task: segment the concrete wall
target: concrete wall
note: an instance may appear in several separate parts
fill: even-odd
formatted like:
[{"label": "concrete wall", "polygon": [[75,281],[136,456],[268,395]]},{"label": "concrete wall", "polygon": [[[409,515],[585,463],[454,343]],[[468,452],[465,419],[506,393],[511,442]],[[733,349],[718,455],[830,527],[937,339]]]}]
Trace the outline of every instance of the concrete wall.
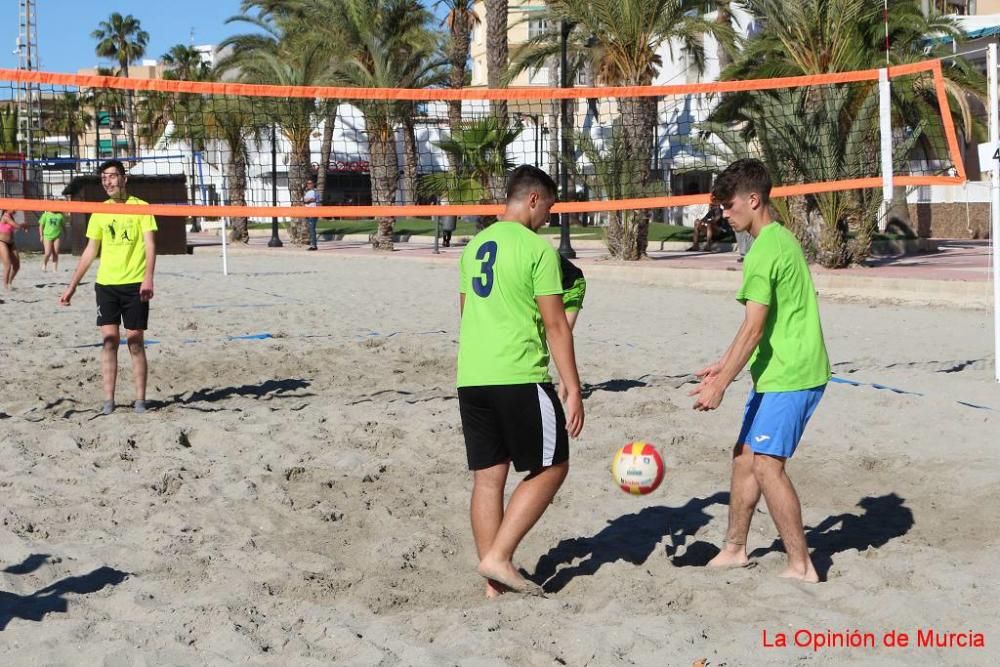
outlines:
[{"label": "concrete wall", "polygon": [[967,205],[963,203],[909,203],[909,211],[912,229],[920,238],[980,239],[988,238],[990,227],[990,208],[988,203],[971,202]]}]

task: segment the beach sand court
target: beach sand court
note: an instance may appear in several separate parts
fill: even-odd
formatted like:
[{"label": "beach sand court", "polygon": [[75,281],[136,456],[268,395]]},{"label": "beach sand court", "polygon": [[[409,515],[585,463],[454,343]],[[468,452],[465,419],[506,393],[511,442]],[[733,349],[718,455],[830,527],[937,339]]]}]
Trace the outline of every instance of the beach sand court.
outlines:
[{"label": "beach sand court", "polygon": [[[996,664],[1000,628],[997,584],[1000,390],[993,380],[991,314],[984,311],[822,300],[823,324],[836,377],[855,383],[831,383],[788,470],[802,499],[808,541],[825,584],[809,586],[779,580],[785,557],[763,502],[754,517],[748,548],[756,567],[719,573],[701,567],[716,551],[726,527],[730,455],[750,379],[743,373],[715,414],[692,411],[691,374],[723,352],[743,318],[732,295],[633,283],[594,270],[575,337],[588,418],[581,438],[571,443],[570,476],[549,510],[522,544],[516,560],[549,597],[484,599],[468,519],[468,474],[454,384],[458,326],[457,265],[388,257],[233,254],[231,277],[222,277],[215,249],[159,260],[149,331],[149,414],[132,414],[131,364],[125,347],[120,352],[118,411],[101,418],[100,365],[92,281],[82,285],[69,309],[57,304],[70,272],[43,274],[29,255],[11,293],[0,294],[0,444],[0,651],[5,665],[687,665],[845,664],[906,665]],[[618,491],[608,472],[614,450],[634,438],[655,443],[668,466],[666,480],[654,494],[637,498]],[[920,630],[984,635],[986,648],[916,646]],[[877,647],[815,647],[815,636],[855,630],[878,637]],[[882,637],[892,630],[910,634],[910,647],[885,647]],[[783,632],[789,646],[769,646]]]}]

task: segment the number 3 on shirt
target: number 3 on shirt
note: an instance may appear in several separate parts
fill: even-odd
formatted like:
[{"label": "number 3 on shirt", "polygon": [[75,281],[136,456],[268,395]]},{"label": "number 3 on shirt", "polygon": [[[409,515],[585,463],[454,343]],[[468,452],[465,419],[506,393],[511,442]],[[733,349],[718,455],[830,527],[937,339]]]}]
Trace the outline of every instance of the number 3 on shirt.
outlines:
[{"label": "number 3 on shirt", "polygon": [[482,260],[480,271],[485,280],[479,276],[472,278],[472,286],[475,293],[479,296],[484,298],[489,296],[492,290],[494,281],[494,276],[493,267],[497,258],[497,243],[494,241],[487,241],[480,246],[475,257],[478,260]]}]

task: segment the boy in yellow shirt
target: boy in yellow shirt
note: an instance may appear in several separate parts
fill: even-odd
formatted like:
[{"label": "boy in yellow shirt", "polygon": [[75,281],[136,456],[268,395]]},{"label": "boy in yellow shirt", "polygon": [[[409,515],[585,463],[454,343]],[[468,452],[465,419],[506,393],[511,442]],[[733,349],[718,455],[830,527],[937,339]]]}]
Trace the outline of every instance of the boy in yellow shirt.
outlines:
[{"label": "boy in yellow shirt", "polygon": [[[97,321],[103,341],[102,371],[105,400],[102,413],[107,416],[113,411],[117,374],[117,357],[120,340],[119,324],[124,325],[127,343],[133,364],[133,376],[136,392],[134,410],[138,413],[146,412],[145,399],[147,368],[143,334],[148,324],[149,302],[153,297],[153,279],[155,267],[155,234],[157,227],[154,216],[143,214],[138,207],[136,214],[98,213],[91,215],[86,232],[88,244],[82,255],[70,283],[59,300],[61,304],[68,306],[78,285],[95,259],[100,259],[95,285],[98,312]],[[110,198],[105,202],[141,206],[148,203],[126,193],[127,178],[123,164],[117,160],[107,160],[99,169],[102,185]]]}]

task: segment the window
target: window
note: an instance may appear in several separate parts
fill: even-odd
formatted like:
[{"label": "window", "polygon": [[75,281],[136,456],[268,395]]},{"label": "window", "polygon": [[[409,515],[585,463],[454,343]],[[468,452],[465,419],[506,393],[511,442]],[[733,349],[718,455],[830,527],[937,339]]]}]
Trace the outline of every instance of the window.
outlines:
[{"label": "window", "polygon": [[548,85],[549,81],[548,72],[547,68],[532,68],[529,70],[528,81],[530,85]]},{"label": "window", "polygon": [[546,33],[548,29],[547,21],[543,19],[530,19],[528,26],[528,35],[529,39],[533,39]]},{"label": "window", "polygon": [[975,9],[973,0],[935,0],[934,5],[936,10],[943,14],[966,15],[970,15],[975,13]]}]

